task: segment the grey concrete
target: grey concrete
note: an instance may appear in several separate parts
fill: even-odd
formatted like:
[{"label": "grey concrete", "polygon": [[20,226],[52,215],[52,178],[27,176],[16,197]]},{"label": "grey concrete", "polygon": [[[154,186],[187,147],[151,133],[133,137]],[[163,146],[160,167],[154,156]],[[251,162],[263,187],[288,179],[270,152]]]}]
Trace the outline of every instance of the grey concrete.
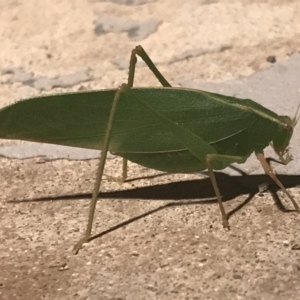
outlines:
[{"label": "grey concrete", "polygon": [[155,32],[156,32],[161,22],[156,20],[140,21],[135,21],[129,20],[125,18],[117,18],[104,16],[100,16],[95,23],[95,27],[94,31],[97,36],[112,32],[118,33],[123,32],[127,32],[128,38],[134,41],[139,41],[143,40]]},{"label": "grey concrete", "polygon": [[89,70],[79,71],[75,73],[66,75],[58,76],[54,78],[42,76],[36,76],[33,72],[28,72],[19,67],[8,67],[0,70],[2,75],[11,75],[5,82],[5,84],[21,83],[23,85],[32,87],[40,91],[49,91],[55,88],[65,88],[72,87],[81,83],[87,82],[92,80],[94,78],[89,74]]}]

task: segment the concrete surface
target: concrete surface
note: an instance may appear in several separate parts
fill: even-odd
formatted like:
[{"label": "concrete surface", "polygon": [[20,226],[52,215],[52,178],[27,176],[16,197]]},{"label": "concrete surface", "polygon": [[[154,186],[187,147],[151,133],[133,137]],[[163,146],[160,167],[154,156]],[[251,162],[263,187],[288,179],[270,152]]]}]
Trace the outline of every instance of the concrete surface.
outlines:
[{"label": "concrete surface", "polygon": [[[84,233],[97,161],[85,159],[95,157],[95,153],[13,141],[1,141],[0,185],[2,192],[0,204],[0,234],[2,242],[0,246],[0,299],[297,299],[299,294],[300,264],[299,215],[294,212],[283,212],[282,203],[287,210],[293,208],[288,200],[270,181],[269,190],[258,195],[258,184],[268,181],[255,161],[250,159],[242,168],[252,176],[241,176],[218,173],[218,182],[227,211],[231,211],[231,231],[227,232],[221,225],[218,208],[209,179],[198,175],[166,175],[131,164],[128,182],[121,185],[105,180],[102,188],[103,198],[98,204],[93,232],[100,235],[74,257],[72,247]],[[0,107],[20,99],[44,93],[115,87],[126,80],[130,50],[138,43],[142,44],[171,84],[205,89],[239,97],[249,97],[279,113],[293,116],[299,102],[300,40],[300,3],[296,1],[263,0],[217,1],[95,1],[0,1]],[[300,135],[297,127],[291,145],[295,160],[283,168],[276,167],[280,179],[299,202],[300,166],[299,144]],[[157,85],[156,80],[143,64],[138,63],[136,86]],[[113,175],[121,173],[120,159],[110,159],[105,173]],[[72,158],[77,160],[52,160],[58,158]],[[32,158],[28,159],[12,159],[7,157]]]}]

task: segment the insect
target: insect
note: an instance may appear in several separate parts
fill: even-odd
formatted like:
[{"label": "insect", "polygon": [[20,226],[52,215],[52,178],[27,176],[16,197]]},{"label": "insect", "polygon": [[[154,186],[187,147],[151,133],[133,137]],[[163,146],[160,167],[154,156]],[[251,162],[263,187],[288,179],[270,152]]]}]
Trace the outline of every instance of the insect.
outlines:
[{"label": "insect", "polygon": [[[0,138],[9,139],[17,139],[102,150],[90,208],[87,228],[84,236],[75,246],[76,252],[90,239],[96,204],[108,151],[124,158],[123,169],[123,180],[127,175],[127,159],[146,167],[173,173],[190,173],[207,169],[218,201],[224,227],[230,227],[213,170],[221,170],[233,163],[243,163],[254,152],[266,174],[270,176],[292,202],[295,210],[299,211],[299,207],[294,199],[279,180],[266,159],[263,152],[266,147],[271,145],[284,165],[292,160],[288,146],[298,119],[299,105],[294,117],[280,116],[250,99],[240,99],[198,90],[172,87],[159,71],[141,45],[132,50],[130,60],[128,82],[115,89],[53,95],[33,98],[21,101],[0,110]],[[133,88],[137,56],[141,57],[159,81],[163,87]]]}]

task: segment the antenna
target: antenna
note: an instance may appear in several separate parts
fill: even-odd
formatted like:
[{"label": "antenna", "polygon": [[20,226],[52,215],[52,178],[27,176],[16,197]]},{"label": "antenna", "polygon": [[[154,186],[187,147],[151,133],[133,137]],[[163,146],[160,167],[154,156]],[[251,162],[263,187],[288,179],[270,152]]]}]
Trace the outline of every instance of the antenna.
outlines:
[{"label": "antenna", "polygon": [[300,114],[298,115],[300,107],[300,100],[298,106],[299,107],[297,107],[295,115],[292,119],[292,125],[294,128],[297,124],[300,118]]}]

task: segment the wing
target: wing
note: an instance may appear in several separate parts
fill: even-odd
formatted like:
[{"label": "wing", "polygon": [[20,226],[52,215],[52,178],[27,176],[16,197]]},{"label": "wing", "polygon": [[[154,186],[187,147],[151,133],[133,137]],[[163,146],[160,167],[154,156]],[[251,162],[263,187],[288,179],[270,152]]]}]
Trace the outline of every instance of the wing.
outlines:
[{"label": "wing", "polygon": [[[266,147],[272,138],[276,128],[277,115],[256,103],[250,100],[242,100],[231,97],[195,90],[175,88],[134,88],[123,94],[119,102],[114,121],[112,137],[109,150],[132,160],[132,156],[152,159],[157,156],[159,161],[170,158],[171,162],[175,159],[191,161],[189,169],[195,164],[186,143],[156,115],[135,99],[141,99],[170,122],[199,137],[200,144],[203,140],[219,153],[231,155],[249,156],[258,147]],[[34,98],[21,101],[0,110],[0,138],[25,140],[94,149],[101,149],[103,142],[109,114],[116,89],[68,94],[61,94]]]}]

